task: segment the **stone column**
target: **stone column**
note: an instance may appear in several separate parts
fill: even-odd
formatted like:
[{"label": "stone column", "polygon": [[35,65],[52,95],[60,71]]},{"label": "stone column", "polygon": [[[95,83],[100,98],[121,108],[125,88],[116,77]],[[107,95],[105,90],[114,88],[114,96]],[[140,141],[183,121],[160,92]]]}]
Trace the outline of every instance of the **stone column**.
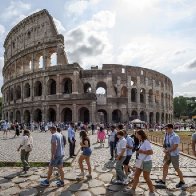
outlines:
[{"label": "stone column", "polygon": [[73,74],[73,85],[72,83],[73,87],[72,94],[78,94],[78,84],[79,76],[79,72],[78,71],[74,71]]},{"label": "stone column", "polygon": [[21,83],[21,98],[23,104],[24,96],[24,90],[23,83]]},{"label": "stone column", "polygon": [[112,105],[111,104],[108,106],[109,110],[107,111],[108,115],[108,122],[111,123],[112,123]]},{"label": "stone column", "polygon": [[56,93],[58,97],[60,94],[62,94],[61,91],[60,79],[60,75],[58,73],[57,75],[56,88]]},{"label": "stone column", "polygon": [[112,87],[113,89],[112,81],[112,77],[111,76],[107,78],[107,97],[112,97]]},{"label": "stone column", "polygon": [[146,112],[146,120],[148,124],[149,122],[149,112]]},{"label": "stone column", "polygon": [[78,122],[78,118],[79,120],[78,115],[79,115],[77,111],[77,105],[75,104],[71,105],[73,106],[72,115],[72,122],[75,122],[73,123]]},{"label": "stone column", "polygon": [[120,97],[121,93],[121,79],[118,75],[117,80],[117,97]]},{"label": "stone column", "polygon": [[96,122],[96,112],[97,114],[96,109],[96,103],[94,100],[91,104],[91,122],[94,123]]},{"label": "stone column", "polygon": [[56,112],[56,121],[58,122],[62,121],[60,119],[60,104],[56,104],[56,109],[57,107]]},{"label": "stone column", "polygon": [[33,64],[35,63],[34,60],[34,53],[32,53],[31,58],[31,71],[34,72],[35,65]]}]

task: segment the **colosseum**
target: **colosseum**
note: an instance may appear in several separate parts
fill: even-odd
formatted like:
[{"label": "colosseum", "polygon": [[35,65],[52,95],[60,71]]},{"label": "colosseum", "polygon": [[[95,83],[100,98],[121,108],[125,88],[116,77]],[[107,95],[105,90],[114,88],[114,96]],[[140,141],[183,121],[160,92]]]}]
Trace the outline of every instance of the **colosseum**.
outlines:
[{"label": "colosseum", "polygon": [[[58,33],[52,17],[47,10],[42,10],[29,16],[17,24],[8,34],[5,40],[4,45],[5,50],[4,55],[4,62],[3,73],[4,83],[1,90],[3,97],[3,118],[8,120],[28,123],[32,121],[40,122],[42,121],[71,122],[80,122],[126,122],[138,118],[149,123],[167,123],[172,121],[173,115],[173,90],[172,81],[166,76],[156,71],[140,67],[116,64],[103,64],[101,69],[97,66],[93,66],[87,70],[83,69],[78,63],[69,64],[64,48],[64,36]],[[97,89],[104,88],[104,94],[99,94]]]}]

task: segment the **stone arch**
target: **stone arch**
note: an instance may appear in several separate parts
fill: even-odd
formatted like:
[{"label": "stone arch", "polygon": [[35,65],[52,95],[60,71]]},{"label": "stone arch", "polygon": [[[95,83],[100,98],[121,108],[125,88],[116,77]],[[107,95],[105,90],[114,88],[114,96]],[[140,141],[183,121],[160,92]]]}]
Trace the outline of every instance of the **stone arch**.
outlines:
[{"label": "stone arch", "polygon": [[61,120],[62,122],[66,122],[67,123],[72,122],[72,110],[69,108],[64,108],[61,113]]},{"label": "stone arch", "polygon": [[16,96],[16,100],[22,99],[21,98],[21,86],[19,84],[16,88],[16,92],[15,90]]},{"label": "stone arch", "polygon": [[98,121],[101,122],[107,123],[107,114],[106,110],[102,109],[100,109],[97,111],[98,115]]},{"label": "stone arch", "polygon": [[65,78],[63,81],[63,93],[66,94],[71,94],[72,92],[72,80],[69,78]]},{"label": "stone arch", "polygon": [[146,114],[144,111],[141,111],[140,114],[140,120],[143,121],[147,121]]},{"label": "stone arch", "polygon": [[14,120],[14,113],[11,111],[9,114],[9,118],[10,122],[13,122]]},{"label": "stone arch", "polygon": [[137,89],[136,88],[132,88],[131,91],[131,102],[136,102],[137,98]]},{"label": "stone arch", "polygon": [[25,83],[24,88],[24,98],[26,98],[30,97],[30,93],[31,95],[30,90],[30,84],[29,83]]},{"label": "stone arch", "polygon": [[16,121],[20,123],[21,123],[21,113],[18,109],[16,112]]},{"label": "stone arch", "polygon": [[160,113],[158,112],[156,112],[156,123],[159,123],[160,121]]},{"label": "stone arch", "polygon": [[41,109],[37,109],[35,110],[34,110],[33,114],[33,118],[35,122],[41,122],[42,120],[42,113]]},{"label": "stone arch", "polygon": [[10,101],[13,101],[14,99],[14,91],[12,87],[10,90]]},{"label": "stone arch", "polygon": [[47,113],[48,121],[51,122],[55,122],[56,120],[56,113],[55,109],[51,108],[49,108]]},{"label": "stone arch", "polygon": [[91,93],[92,91],[92,89],[91,84],[87,83],[85,83],[84,86],[84,93]]},{"label": "stone arch", "polygon": [[121,122],[122,116],[122,114],[120,110],[118,109],[117,109],[113,111],[112,114],[112,121],[116,123],[117,123]]},{"label": "stone arch", "polygon": [[30,124],[31,121],[30,116],[30,111],[29,110],[25,110],[23,117],[24,121],[24,123],[29,124]]},{"label": "stone arch", "polygon": [[137,111],[133,110],[131,114],[131,119],[133,120],[138,118],[138,114]]},{"label": "stone arch", "polygon": [[164,113],[162,113],[161,116],[161,123],[164,124]]},{"label": "stone arch", "polygon": [[55,52],[53,53],[52,53],[50,57],[51,61],[50,65],[52,66],[57,65],[57,53]]},{"label": "stone arch", "polygon": [[86,123],[90,122],[90,117],[89,110],[85,107],[83,107],[79,109],[79,120],[82,122]]},{"label": "stone arch", "polygon": [[48,90],[48,95],[52,95],[56,94],[56,81],[53,79],[49,79],[47,84]]},{"label": "stone arch", "polygon": [[127,87],[123,86],[121,89],[121,97],[127,97],[128,95],[128,91]]},{"label": "stone arch", "polygon": [[152,125],[154,122],[154,114],[155,113],[151,112],[149,114],[149,123]]},{"label": "stone arch", "polygon": [[159,91],[156,91],[155,94],[155,103],[158,104],[160,103],[160,100]]},{"label": "stone arch", "polygon": [[161,102],[162,108],[164,105],[164,95],[165,94],[161,93]]},{"label": "stone arch", "polygon": [[151,88],[149,91],[149,103],[153,103],[153,90]]},{"label": "stone arch", "polygon": [[36,81],[34,85],[34,96],[42,96],[42,83],[40,81]]},{"label": "stone arch", "polygon": [[168,114],[166,112],[165,119],[166,125],[168,122]]},{"label": "stone arch", "polygon": [[[106,96],[107,92],[107,86],[105,82],[101,81],[97,83],[96,88],[96,94],[105,94]],[[99,91],[103,91],[103,88],[105,92],[101,93],[99,93]]]},{"label": "stone arch", "polygon": [[40,56],[39,59],[39,64],[38,62],[39,66],[40,69],[44,67],[44,60],[43,56]]},{"label": "stone arch", "polygon": [[144,88],[141,88],[140,91],[140,103],[145,103],[145,94],[146,92]]}]

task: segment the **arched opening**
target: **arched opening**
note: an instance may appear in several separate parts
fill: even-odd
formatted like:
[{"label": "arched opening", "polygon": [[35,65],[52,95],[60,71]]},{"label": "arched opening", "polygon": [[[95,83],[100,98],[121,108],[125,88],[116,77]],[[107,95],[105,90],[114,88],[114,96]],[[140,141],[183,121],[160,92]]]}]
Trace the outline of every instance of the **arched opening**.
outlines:
[{"label": "arched opening", "polygon": [[167,94],[165,94],[165,106],[167,109],[168,105]]},{"label": "arched opening", "polygon": [[72,92],[72,80],[68,78],[67,78],[63,80],[63,93],[66,94],[71,94]]},{"label": "arched opening", "polygon": [[141,111],[140,114],[140,119],[141,121],[145,121],[145,123],[147,119],[146,118],[146,113],[143,111]]},{"label": "arched opening", "polygon": [[154,116],[153,112],[150,112],[149,117],[149,123],[152,125],[154,121],[153,115]]},{"label": "arched opening", "polygon": [[39,61],[39,68],[43,68],[44,66],[43,56],[40,56]]},{"label": "arched opening", "polygon": [[56,94],[56,81],[52,79],[51,78],[48,82],[48,95],[51,95]]},{"label": "arched opening", "polygon": [[102,82],[98,82],[96,88],[96,94],[98,95],[102,94],[106,95],[107,93],[107,87],[106,83],[101,81]]},{"label": "arched opening", "polygon": [[121,97],[127,97],[128,96],[128,92],[127,87],[123,86],[121,89]]},{"label": "arched opening", "polygon": [[107,123],[107,112],[105,110],[101,109],[99,110],[98,111],[98,122]]},{"label": "arched opening", "polygon": [[132,88],[131,91],[131,100],[132,102],[136,102],[137,90],[136,88]]},{"label": "arched opening", "polygon": [[65,108],[62,110],[61,117],[62,122],[66,122],[67,123],[72,122],[72,110],[69,108]]},{"label": "arched opening", "polygon": [[28,124],[29,126],[30,122],[30,111],[26,110],[25,110],[23,118],[24,118],[24,123]]},{"label": "arched opening", "polygon": [[164,105],[164,95],[165,94],[161,93],[161,102],[162,108]]},{"label": "arched opening", "polygon": [[21,87],[18,85],[16,88],[16,100],[21,99]]},{"label": "arched opening", "polygon": [[34,96],[42,96],[42,83],[40,81],[36,81],[35,83],[34,90]]},{"label": "arched opening", "polygon": [[13,112],[10,112],[10,114],[9,118],[10,122],[13,122],[14,121],[13,116],[14,116]]},{"label": "arched opening", "polygon": [[151,88],[149,91],[149,103],[153,103],[153,90]]},{"label": "arched opening", "polygon": [[165,120],[167,125],[168,121],[168,114],[166,114],[166,119]]},{"label": "arched opening", "polygon": [[51,57],[51,66],[57,65],[57,53],[56,52],[52,54]]},{"label": "arched opening", "polygon": [[10,93],[10,101],[13,101],[14,96],[13,95],[13,88],[11,88]]},{"label": "arched opening", "polygon": [[29,70],[32,70],[32,61],[29,61]]},{"label": "arched opening", "polygon": [[26,83],[24,87],[24,98],[26,98],[30,97],[30,87],[29,83]]},{"label": "arched opening", "polygon": [[164,124],[164,113],[162,113],[161,116],[161,123]]},{"label": "arched opening", "polygon": [[21,123],[21,115],[20,111],[16,111],[16,121],[19,123]]},{"label": "arched opening", "polygon": [[84,86],[84,93],[91,93],[92,91],[91,85],[89,83],[85,83]]},{"label": "arched opening", "polygon": [[41,122],[42,120],[42,111],[40,109],[36,109],[33,114],[33,118],[35,122]]},{"label": "arched opening", "polygon": [[79,114],[79,119],[81,122],[88,123],[90,122],[89,110],[87,108],[83,107],[81,109],[80,107]]},{"label": "arched opening", "polygon": [[49,108],[48,113],[48,121],[51,122],[55,122],[56,120],[56,112],[53,108]]},{"label": "arched opening", "polygon": [[135,86],[137,83],[137,78],[135,77],[131,77],[131,86]]},{"label": "arched opening", "polygon": [[140,91],[140,103],[145,103],[145,89],[143,87]]},{"label": "arched opening", "polygon": [[133,110],[131,114],[131,120],[133,120],[138,118],[138,114],[137,111]]},{"label": "arched opening", "polygon": [[122,117],[121,112],[119,109],[117,109],[113,111],[112,114],[112,120],[114,123],[118,123],[121,122],[121,117],[122,119],[121,115]]},{"label": "arched opening", "polygon": [[156,112],[156,123],[159,123],[160,121],[160,116],[159,112]]},{"label": "arched opening", "polygon": [[159,91],[156,91],[155,98],[155,103],[158,104],[160,103]]}]

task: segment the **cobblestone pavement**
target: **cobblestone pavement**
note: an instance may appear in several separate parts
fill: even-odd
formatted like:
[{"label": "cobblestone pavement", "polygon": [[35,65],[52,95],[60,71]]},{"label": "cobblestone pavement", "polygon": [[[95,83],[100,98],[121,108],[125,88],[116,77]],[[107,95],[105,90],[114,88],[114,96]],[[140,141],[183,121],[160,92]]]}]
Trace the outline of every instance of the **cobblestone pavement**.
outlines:
[{"label": "cobblestone pavement", "polygon": [[[30,154],[29,161],[32,162],[48,162],[50,159],[50,146],[51,134],[48,130],[48,132],[41,132],[35,131],[31,133],[31,134],[33,138],[34,145],[33,150]],[[20,161],[20,153],[16,151],[19,146],[21,141],[21,134],[19,137],[13,138],[14,134],[14,131],[8,132],[8,138],[4,138],[2,133],[4,132],[0,131],[0,162],[4,161],[7,162],[13,162]],[[69,156],[69,151],[68,146],[65,150],[65,158],[66,160]],[[63,133],[66,137],[67,139],[67,131],[63,131]],[[77,141],[77,147],[78,147],[79,139],[78,138]],[[76,136],[78,137],[78,133]],[[76,150],[80,150],[78,148]]]},{"label": "cobblestone pavement", "polygon": [[[57,188],[55,182],[57,177],[54,176],[49,187],[45,188],[40,187],[39,184],[40,180],[46,177],[47,168],[31,168],[29,172],[25,175],[20,175],[20,168],[0,168],[0,195],[46,195],[54,196],[58,195],[73,196],[86,196],[97,195],[118,196],[131,195],[125,193],[126,186],[120,185],[115,185],[111,184],[111,179],[115,177],[114,161],[109,161],[110,156],[109,153],[109,149],[107,145],[107,139],[104,147],[100,147],[100,144],[96,144],[96,137],[91,135],[91,141],[93,149],[93,153],[91,157],[92,167],[93,168],[92,179],[88,179],[85,177],[84,179],[80,179],[76,176],[80,172],[77,161],[79,156],[77,156],[71,167],[65,168],[65,186],[61,188]],[[159,187],[155,186],[156,188],[156,195],[164,196],[171,195],[176,195],[180,196],[189,195],[196,195],[196,161],[181,155],[181,165],[183,173],[187,187],[183,189],[176,189],[175,185],[179,180],[172,168],[170,169],[167,181],[167,188]],[[161,178],[162,174],[161,168],[162,162],[162,151],[160,147],[153,145],[154,154],[153,157],[153,170],[151,173],[151,178],[153,181],[153,185],[155,179]],[[148,188],[142,176],[136,192],[137,195],[148,195]],[[131,187],[131,181],[129,185]]]}]

